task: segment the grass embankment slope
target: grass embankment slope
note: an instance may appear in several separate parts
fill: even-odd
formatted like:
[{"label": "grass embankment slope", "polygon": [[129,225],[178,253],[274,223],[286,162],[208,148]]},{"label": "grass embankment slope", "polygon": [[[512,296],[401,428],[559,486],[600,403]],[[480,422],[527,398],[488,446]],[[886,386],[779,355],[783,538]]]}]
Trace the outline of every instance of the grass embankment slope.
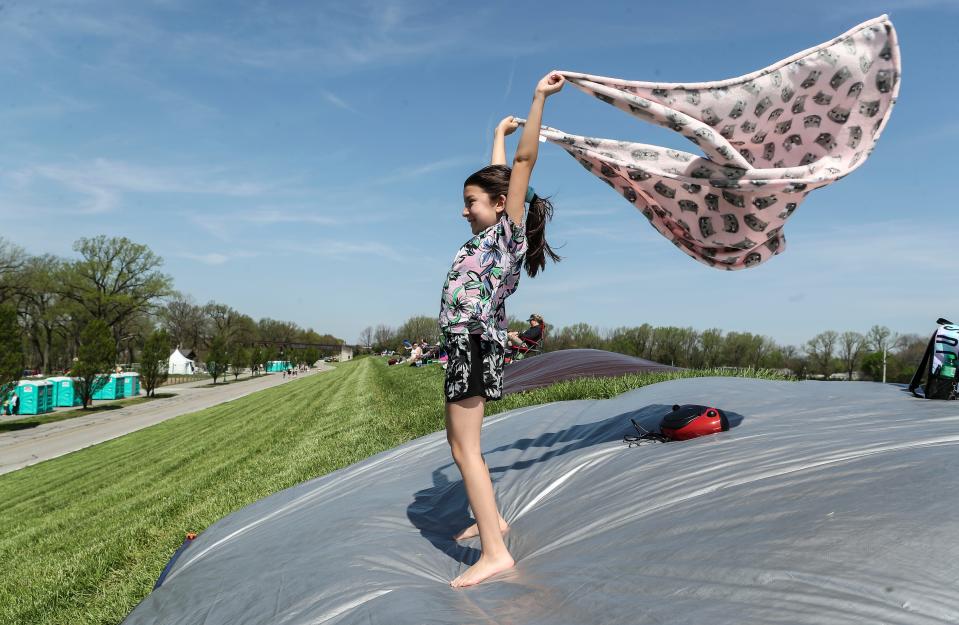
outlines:
[{"label": "grass embankment slope", "polygon": [[[322,475],[443,427],[442,370],[438,367],[387,367],[380,358],[365,358],[339,365],[334,371],[312,376],[189,415],[185,415],[111,441],[1,476],[0,484],[0,624],[80,625],[118,623],[147,593],[187,531],[200,531],[229,513],[270,494],[316,476]],[[621,378],[576,381],[513,396],[489,405],[489,413],[556,400],[609,397],[639,386],[672,378],[705,373],[687,372],[679,374],[632,375]]]}]

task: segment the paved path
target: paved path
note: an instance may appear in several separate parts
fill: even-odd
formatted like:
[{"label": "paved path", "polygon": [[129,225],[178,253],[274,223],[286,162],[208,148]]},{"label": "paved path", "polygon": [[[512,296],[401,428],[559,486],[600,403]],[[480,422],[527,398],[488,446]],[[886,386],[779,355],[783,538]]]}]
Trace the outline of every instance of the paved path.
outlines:
[{"label": "paved path", "polygon": [[152,400],[120,409],[99,412],[88,415],[40,425],[33,428],[0,433],[0,475],[118,437],[183,414],[194,412],[309,375],[330,369],[330,365],[324,365],[299,376],[283,378],[280,374],[265,375],[260,378],[214,388],[198,388],[211,380],[161,387],[160,393],[175,393],[174,397]]}]

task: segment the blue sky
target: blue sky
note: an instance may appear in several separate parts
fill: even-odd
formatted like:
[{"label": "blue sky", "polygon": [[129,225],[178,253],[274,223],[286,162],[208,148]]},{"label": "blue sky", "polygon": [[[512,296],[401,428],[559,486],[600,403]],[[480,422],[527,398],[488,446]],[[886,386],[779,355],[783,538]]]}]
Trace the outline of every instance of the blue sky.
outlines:
[{"label": "blue sky", "polygon": [[[443,278],[454,253],[470,233],[461,213],[463,179],[488,162],[492,127],[504,115],[526,116],[535,81],[553,68],[640,80],[705,81],[742,75],[833,37],[866,20],[888,12],[898,32],[904,65],[900,100],[871,159],[846,179],[809,196],[786,226],[789,250],[756,269],[730,273],[709,269],[674,249],[636,210],[555,146],[543,143],[532,181],[540,195],[551,195],[557,211],[547,235],[566,259],[534,279],[524,277],[507,310],[520,317],[537,311],[555,326],[584,321],[603,328],[648,323],[758,332],[795,345],[826,329],[866,331],[873,323],[925,334],[939,315],[957,317],[955,194],[947,189],[959,174],[957,100],[959,96],[959,1],[809,2],[772,7],[768,2],[548,2],[484,2],[207,2],[168,0],[118,2],[41,1],[0,5],[0,232],[32,252],[71,256],[73,240],[102,233],[127,236],[162,255],[178,289],[203,302],[216,299],[255,317],[283,318],[354,341],[364,325],[399,324],[413,314],[436,315]],[[577,134],[623,138],[692,150],[689,142],[600,105],[571,86],[547,102],[544,123]]]}]

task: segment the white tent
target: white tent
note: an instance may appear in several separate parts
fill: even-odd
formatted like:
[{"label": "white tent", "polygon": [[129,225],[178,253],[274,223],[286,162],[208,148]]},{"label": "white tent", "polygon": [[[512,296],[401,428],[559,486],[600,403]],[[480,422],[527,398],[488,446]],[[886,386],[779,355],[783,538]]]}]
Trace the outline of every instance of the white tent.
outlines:
[{"label": "white tent", "polygon": [[[169,356],[168,367],[168,374],[188,375],[193,374],[195,370],[195,362],[182,353],[179,347]],[[192,350],[187,350],[187,354],[192,354]]]}]

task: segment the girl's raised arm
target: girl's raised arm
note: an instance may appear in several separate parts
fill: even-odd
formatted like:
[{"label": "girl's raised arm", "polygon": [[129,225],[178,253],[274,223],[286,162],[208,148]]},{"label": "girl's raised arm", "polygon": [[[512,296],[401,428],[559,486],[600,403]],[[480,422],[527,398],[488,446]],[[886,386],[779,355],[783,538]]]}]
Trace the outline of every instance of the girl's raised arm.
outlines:
[{"label": "girl's raised arm", "polygon": [[516,224],[521,224],[524,213],[524,203],[529,182],[538,152],[538,143],[544,105],[547,97],[560,91],[565,83],[565,77],[555,72],[551,72],[540,80],[535,90],[532,105],[514,158],[507,197],[506,208],[507,215]]},{"label": "girl's raised arm", "polygon": [[513,133],[518,127],[518,123],[513,116],[508,116],[499,122],[494,132],[494,136],[491,160],[491,165],[507,165],[505,142],[505,137]]}]

